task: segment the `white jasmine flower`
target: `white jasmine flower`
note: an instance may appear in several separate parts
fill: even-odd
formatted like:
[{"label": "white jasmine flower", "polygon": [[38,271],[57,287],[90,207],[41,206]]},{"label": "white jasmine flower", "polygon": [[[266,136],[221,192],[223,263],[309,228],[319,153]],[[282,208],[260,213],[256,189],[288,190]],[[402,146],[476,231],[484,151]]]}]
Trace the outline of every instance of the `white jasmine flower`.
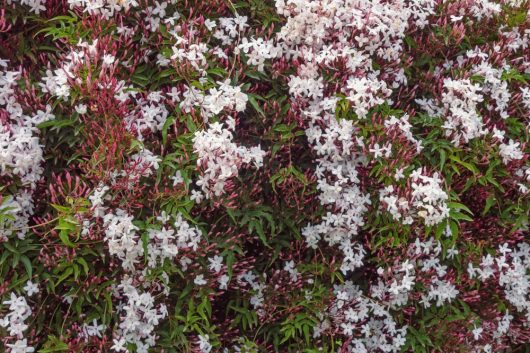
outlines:
[{"label": "white jasmine flower", "polygon": [[87,106],[84,104],[79,104],[75,106],[75,109],[77,113],[82,114],[80,115],[86,114],[87,110]]},{"label": "white jasmine flower", "polygon": [[475,327],[472,331],[473,335],[475,340],[479,340],[481,337],[483,330],[483,328],[481,327]]},{"label": "white jasmine flower", "polygon": [[204,24],[209,31],[212,31],[216,26],[216,22],[210,19],[206,19],[204,22]]},{"label": "white jasmine flower", "polygon": [[208,268],[213,271],[215,272],[219,272],[221,270],[223,263],[223,257],[216,255],[212,258],[208,258],[209,264]]},{"label": "white jasmine flower", "polygon": [[173,186],[175,186],[179,184],[184,183],[184,180],[182,176],[180,171],[177,171],[173,177],[172,178],[173,182]]},{"label": "white jasmine flower", "polygon": [[103,62],[104,66],[108,66],[112,65],[115,61],[115,57],[113,55],[109,54],[104,54],[103,58]]},{"label": "white jasmine flower", "polygon": [[209,337],[206,333],[206,335],[198,335],[199,340],[198,344],[199,348],[202,353],[209,353],[212,349],[212,347],[210,343],[209,342]]},{"label": "white jasmine flower", "polygon": [[229,276],[225,274],[218,278],[219,288],[222,290],[226,290],[227,288],[228,283],[230,278]]},{"label": "white jasmine flower", "polygon": [[207,284],[207,281],[204,279],[204,275],[200,274],[202,275],[197,275],[194,280],[194,283],[199,286],[203,286],[203,285]]},{"label": "white jasmine flower", "polygon": [[6,346],[10,348],[10,353],[30,353],[34,352],[34,348],[27,345],[27,339],[23,338],[25,339],[19,340],[18,340],[13,344],[6,344]]},{"label": "white jasmine flower", "polygon": [[522,159],[524,155],[523,154],[519,147],[520,143],[516,142],[511,139],[510,139],[508,144],[501,143],[499,147],[499,152],[505,164],[509,163],[510,161]]},{"label": "white jasmine flower", "polygon": [[28,281],[24,287],[23,288],[27,295],[31,297],[34,293],[35,294],[39,293],[39,289],[38,285],[35,284],[29,280]]}]

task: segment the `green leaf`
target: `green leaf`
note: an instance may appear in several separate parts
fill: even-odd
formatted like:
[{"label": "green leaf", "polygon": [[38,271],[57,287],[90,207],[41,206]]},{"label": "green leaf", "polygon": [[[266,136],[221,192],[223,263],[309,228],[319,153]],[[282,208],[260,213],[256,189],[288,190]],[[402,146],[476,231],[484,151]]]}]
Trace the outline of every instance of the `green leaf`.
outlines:
[{"label": "green leaf", "polygon": [[65,271],[58,279],[58,280],[55,284],[55,286],[58,286],[60,283],[73,274],[74,270],[73,267],[68,267]]},{"label": "green leaf", "polygon": [[473,165],[469,163],[463,161],[458,157],[455,155],[453,155],[448,158],[455,162],[461,165],[470,171],[474,174],[478,173],[478,169]]},{"label": "green leaf", "polygon": [[473,212],[465,205],[461,203],[455,202],[448,202],[447,204],[450,209],[463,210],[467,212],[472,215],[473,215]]},{"label": "green leaf", "polygon": [[72,248],[76,246],[70,239],[69,237],[69,233],[68,231],[63,229],[59,233],[59,237],[62,242],[67,246]]},{"label": "green leaf", "polygon": [[486,215],[492,206],[495,204],[496,200],[495,195],[492,194],[491,196],[490,194],[486,200],[485,206],[483,212],[482,211],[482,216]]},{"label": "green leaf", "polygon": [[72,126],[77,122],[74,120],[59,120],[55,119],[53,120],[49,120],[41,123],[37,125],[37,128],[41,129],[51,127],[55,128],[59,128],[68,126]]},{"label": "green leaf", "polygon": [[471,217],[466,214],[459,212],[454,211],[450,211],[449,213],[451,218],[454,220],[464,220],[472,222],[473,220]]},{"label": "green leaf", "polygon": [[267,239],[263,230],[262,224],[258,222],[254,222],[256,231],[260,239],[263,243],[263,244],[269,248],[271,248],[272,247],[268,244]]},{"label": "green leaf", "polygon": [[249,94],[248,95],[248,99],[253,108],[261,115],[264,117],[265,117],[265,113],[264,112],[259,105],[256,100],[255,95]]},{"label": "green leaf", "polygon": [[20,252],[14,247],[9,243],[7,242],[1,244],[3,245],[3,246],[11,252],[16,254],[20,254]]},{"label": "green leaf", "polygon": [[20,260],[23,264],[25,268],[27,273],[31,280],[32,274],[32,265],[30,259],[26,256],[22,255],[20,258]]},{"label": "green leaf", "polygon": [[162,137],[163,145],[166,145],[167,139],[168,130],[170,126],[172,126],[175,121],[175,117],[173,116],[171,116],[167,118],[162,128]]},{"label": "green leaf", "polygon": [[235,261],[235,253],[232,251],[230,251],[227,256],[226,258],[227,268],[227,272],[229,277],[232,278],[233,272],[233,265]]},{"label": "green leaf", "polygon": [[86,261],[83,257],[79,257],[75,260],[80,264],[81,264],[84,270],[86,276],[89,272],[89,267],[87,262]]},{"label": "green leaf", "polygon": [[63,342],[58,338],[52,335],[48,336],[48,340],[44,345],[46,348],[41,349],[37,352],[41,353],[45,353],[63,351],[68,350],[69,348],[67,344]]},{"label": "green leaf", "polygon": [[440,163],[439,168],[442,170],[444,167],[446,160],[446,153],[444,149],[440,149],[439,151],[440,157]]},{"label": "green leaf", "polygon": [[51,206],[58,211],[62,213],[67,213],[67,214],[71,212],[71,209],[68,207],[63,206],[51,203],[50,202],[50,206]]}]

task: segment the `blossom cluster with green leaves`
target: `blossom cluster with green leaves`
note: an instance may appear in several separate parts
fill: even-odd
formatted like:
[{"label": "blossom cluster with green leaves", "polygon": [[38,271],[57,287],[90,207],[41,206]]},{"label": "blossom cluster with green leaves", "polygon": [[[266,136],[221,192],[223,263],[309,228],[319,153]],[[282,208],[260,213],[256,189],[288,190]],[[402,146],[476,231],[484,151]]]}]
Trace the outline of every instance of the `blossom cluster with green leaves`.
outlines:
[{"label": "blossom cluster with green leaves", "polygon": [[530,2],[526,0],[0,0],[0,352],[263,353],[395,353],[399,352],[488,353],[530,352],[530,147]]}]

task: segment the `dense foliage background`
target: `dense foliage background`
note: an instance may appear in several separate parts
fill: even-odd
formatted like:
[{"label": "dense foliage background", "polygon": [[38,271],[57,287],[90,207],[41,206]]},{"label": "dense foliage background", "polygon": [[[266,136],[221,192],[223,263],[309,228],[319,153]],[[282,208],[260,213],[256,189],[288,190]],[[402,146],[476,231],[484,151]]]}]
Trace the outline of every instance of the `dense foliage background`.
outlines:
[{"label": "dense foliage background", "polygon": [[0,0],[0,352],[373,352],[530,352],[529,152],[530,102],[530,4],[523,0],[200,0]]}]

